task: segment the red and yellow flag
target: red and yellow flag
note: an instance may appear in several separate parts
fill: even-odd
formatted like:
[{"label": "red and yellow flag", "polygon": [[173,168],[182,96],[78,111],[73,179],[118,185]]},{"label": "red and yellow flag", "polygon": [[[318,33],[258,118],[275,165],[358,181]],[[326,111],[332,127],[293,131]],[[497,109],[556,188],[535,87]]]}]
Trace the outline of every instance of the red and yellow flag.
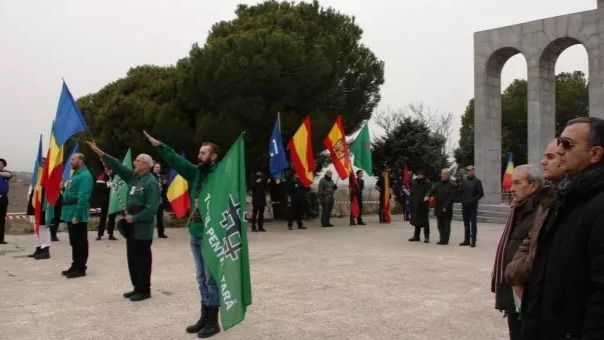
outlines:
[{"label": "red and yellow flag", "polygon": [[383,211],[385,223],[391,223],[391,188],[389,170],[385,169],[383,173],[384,185],[384,205],[383,207],[384,211]]},{"label": "red and yellow flag", "polygon": [[298,175],[301,182],[305,187],[310,187],[313,181],[315,166],[314,153],[312,145],[311,132],[311,121],[310,116],[307,116],[288,144],[288,148],[290,151],[290,157],[295,171]]},{"label": "red and yellow flag", "polygon": [[324,141],[324,144],[329,151],[330,152],[331,160],[341,180],[343,180],[349,177],[352,172],[352,169],[350,160],[348,144],[346,142],[346,137],[341,116],[337,116],[334,124]]},{"label": "red and yellow flag", "polygon": [[32,179],[32,205],[34,209],[34,231],[36,235],[39,235],[42,206],[42,188],[41,181],[43,170],[44,164],[44,160],[42,157],[42,135],[40,137],[37,156],[36,157]]},{"label": "red and yellow flag", "polygon": [[513,156],[511,152],[508,155],[508,161],[507,165],[506,170],[503,177],[502,185],[504,192],[509,192],[511,191],[512,183],[512,174],[514,170]]},{"label": "red and yellow flag", "polygon": [[54,205],[57,201],[60,194],[60,184],[62,180],[63,166],[64,150],[63,146],[59,146],[53,133],[51,135],[50,142],[42,178],[42,183],[46,193],[46,197],[49,204]]},{"label": "red and yellow flag", "polygon": [[172,209],[174,213],[177,218],[181,218],[186,216],[190,208],[190,199],[188,187],[188,183],[182,176],[178,175],[173,168],[169,176],[169,181],[168,188],[166,194],[167,198],[171,205]]}]

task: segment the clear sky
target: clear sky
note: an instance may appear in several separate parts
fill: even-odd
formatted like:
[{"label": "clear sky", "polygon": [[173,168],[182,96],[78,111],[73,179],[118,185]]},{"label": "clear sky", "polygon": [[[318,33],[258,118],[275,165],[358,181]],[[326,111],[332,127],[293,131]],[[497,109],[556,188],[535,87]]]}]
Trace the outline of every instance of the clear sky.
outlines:
[{"label": "clear sky", "polygon": [[[44,134],[44,149],[47,145],[51,121],[56,111],[62,77],[66,80],[74,96],[78,97],[97,91],[110,82],[124,76],[129,68],[143,64],[170,65],[187,55],[193,42],[203,44],[213,22],[233,19],[237,3],[256,3],[260,1],[203,0],[103,0],[0,0],[0,157],[8,159],[9,169],[27,171],[32,170],[39,133]],[[334,7],[341,12],[356,17],[356,22],[365,31],[362,40],[385,64],[385,83],[382,88],[382,100],[378,110],[402,108],[410,103],[422,103],[434,111],[451,112],[456,116],[455,130],[459,129],[459,118],[473,93],[473,32],[533,20],[596,8],[596,0],[404,0],[322,0],[321,5]],[[557,71],[587,70],[587,56],[582,46],[575,46],[563,53],[557,65]],[[526,66],[522,57],[515,57],[506,64],[502,77],[504,86],[516,77],[526,78]]]}]

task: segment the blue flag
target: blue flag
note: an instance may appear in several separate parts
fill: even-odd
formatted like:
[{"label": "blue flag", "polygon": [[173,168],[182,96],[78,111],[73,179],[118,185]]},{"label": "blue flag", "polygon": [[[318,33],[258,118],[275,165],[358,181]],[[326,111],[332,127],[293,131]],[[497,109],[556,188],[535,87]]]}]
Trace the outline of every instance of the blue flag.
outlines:
[{"label": "blue flag", "polygon": [[268,148],[270,157],[269,162],[269,167],[271,175],[274,179],[279,180],[283,177],[283,171],[289,167],[285,152],[283,146],[281,134],[280,123],[280,118],[279,113],[274,126]]},{"label": "blue flag", "polygon": [[61,146],[73,135],[82,131],[87,130],[87,125],[68,88],[65,82],[63,82],[62,88],[55,119],[55,123],[53,127],[53,131],[57,146]]},{"label": "blue flag", "polygon": [[72,165],[71,164],[71,158],[73,154],[79,152],[79,141],[76,141],[72,148],[63,170],[62,177],[64,181],[70,178],[71,176]]}]

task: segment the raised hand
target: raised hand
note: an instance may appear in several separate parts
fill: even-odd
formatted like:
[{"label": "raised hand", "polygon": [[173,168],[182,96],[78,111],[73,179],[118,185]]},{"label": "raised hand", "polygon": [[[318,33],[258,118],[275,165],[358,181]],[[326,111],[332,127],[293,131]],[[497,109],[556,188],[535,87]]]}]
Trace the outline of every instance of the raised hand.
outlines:
[{"label": "raised hand", "polygon": [[145,131],[147,130],[143,130],[143,133],[150,143],[151,144],[155,147],[159,146],[161,143],[160,141],[154,138]]},{"label": "raised hand", "polygon": [[93,152],[94,152],[98,155],[102,157],[105,153],[97,146],[95,141],[86,141],[86,142]]}]

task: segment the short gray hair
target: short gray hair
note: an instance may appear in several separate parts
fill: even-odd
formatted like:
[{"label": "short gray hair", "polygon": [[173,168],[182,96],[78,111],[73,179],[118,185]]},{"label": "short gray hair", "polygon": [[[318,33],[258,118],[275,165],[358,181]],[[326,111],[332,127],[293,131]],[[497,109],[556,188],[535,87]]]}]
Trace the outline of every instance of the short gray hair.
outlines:
[{"label": "short gray hair", "polygon": [[154,164],[154,162],[151,156],[147,154],[141,153],[143,154],[139,154],[140,159],[151,166],[152,168]]},{"label": "short gray hair", "polygon": [[529,164],[524,164],[516,167],[515,170],[525,170],[527,174],[527,181],[530,183],[537,183],[539,189],[541,189],[542,188],[544,184],[543,179],[543,175],[540,167],[537,167],[533,165]]}]

